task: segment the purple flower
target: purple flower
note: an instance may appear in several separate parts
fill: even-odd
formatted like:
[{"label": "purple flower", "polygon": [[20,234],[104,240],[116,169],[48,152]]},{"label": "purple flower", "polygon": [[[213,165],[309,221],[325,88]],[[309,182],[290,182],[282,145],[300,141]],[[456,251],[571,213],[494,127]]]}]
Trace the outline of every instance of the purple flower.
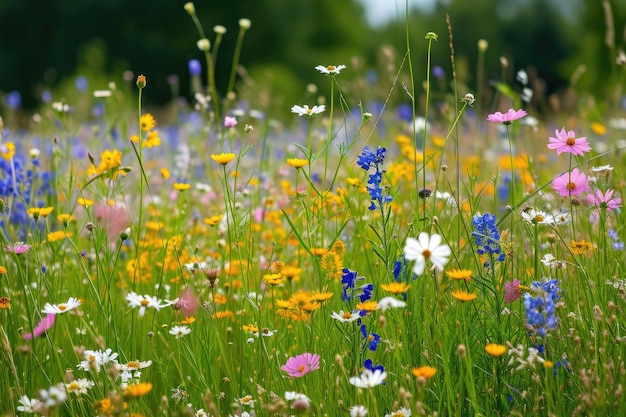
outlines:
[{"label": "purple flower", "polygon": [[622,200],[620,197],[613,198],[614,190],[610,189],[603,194],[601,190],[597,190],[592,194],[587,194],[587,199],[590,204],[594,205],[606,210],[608,212],[621,206]]},{"label": "purple flower", "polygon": [[190,59],[188,63],[188,70],[191,76],[198,76],[201,74],[202,68],[200,61],[196,59]]},{"label": "purple flower", "polygon": [[23,244],[22,242],[17,242],[12,245],[14,246],[7,245],[5,248],[5,252],[11,253],[12,252],[16,254],[16,255],[20,255],[30,250],[31,246],[27,244]]},{"label": "purple flower", "polygon": [[226,116],[224,120],[224,126],[227,128],[231,128],[236,126],[237,125],[237,121],[235,117]]},{"label": "purple flower", "polygon": [[34,338],[42,336],[45,332],[51,328],[55,322],[56,314],[48,313],[37,325],[33,330],[32,333],[26,333],[21,336],[26,340],[30,340]]},{"label": "purple flower", "polygon": [[319,369],[319,358],[320,358],[318,354],[304,353],[294,357],[290,357],[285,364],[280,369],[288,373],[290,377],[301,377],[308,373],[317,369]]},{"label": "purple flower", "polygon": [[491,122],[497,123],[510,124],[514,121],[523,118],[528,114],[523,109],[517,110],[517,111],[513,109],[509,109],[506,113],[496,112],[492,114],[488,115],[487,120]]}]

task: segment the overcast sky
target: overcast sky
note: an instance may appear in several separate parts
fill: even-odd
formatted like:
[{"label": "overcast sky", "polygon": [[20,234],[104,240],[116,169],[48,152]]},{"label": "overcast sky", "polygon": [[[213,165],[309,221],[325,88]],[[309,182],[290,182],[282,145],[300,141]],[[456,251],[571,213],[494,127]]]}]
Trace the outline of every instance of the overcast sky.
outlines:
[{"label": "overcast sky", "polygon": [[[366,6],[366,16],[369,22],[374,25],[378,25],[383,24],[387,21],[395,17],[404,18],[405,6],[405,0],[358,0]],[[435,0],[409,0],[409,7],[427,7],[432,6]]]}]

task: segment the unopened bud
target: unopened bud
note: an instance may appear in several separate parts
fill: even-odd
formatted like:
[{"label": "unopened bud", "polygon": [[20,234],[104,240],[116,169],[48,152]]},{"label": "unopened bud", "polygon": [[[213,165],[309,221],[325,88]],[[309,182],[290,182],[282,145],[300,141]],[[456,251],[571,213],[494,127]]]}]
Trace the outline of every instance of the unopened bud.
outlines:
[{"label": "unopened bud", "polygon": [[362,116],[362,119],[363,123],[368,122],[372,117],[372,113],[368,112],[364,112]]},{"label": "unopened bud", "polygon": [[438,40],[438,35],[434,32],[429,32],[425,35],[425,39],[430,40]]},{"label": "unopened bud", "polygon": [[203,38],[197,41],[197,46],[199,50],[204,51],[206,52],[210,50],[210,44],[211,46],[209,39],[205,38]]},{"label": "unopened bud", "polygon": [[145,88],[147,84],[146,77],[143,75],[138,75],[137,77],[136,84],[139,89],[141,89]]},{"label": "unopened bud", "polygon": [[478,46],[479,52],[483,52],[484,53],[488,48],[488,41],[484,39],[480,39],[478,42]]},{"label": "unopened bud", "polygon": [[196,11],[195,8],[194,3],[192,2],[188,2],[184,4],[184,8],[186,12],[190,15],[194,15]]},{"label": "unopened bud", "polygon": [[127,227],[120,235],[120,239],[123,241],[127,240],[129,237],[131,232],[131,228],[129,227]]},{"label": "unopened bud", "polygon": [[227,30],[224,26],[220,25],[215,25],[213,29],[216,34],[222,34],[222,35],[226,33],[227,31]]},{"label": "unopened bud", "polygon": [[467,103],[467,104],[471,106],[475,101],[475,98],[473,94],[471,93],[467,93],[462,100],[463,101]]},{"label": "unopened bud", "polygon": [[249,124],[245,124],[244,129],[245,132],[247,133],[252,132],[250,131],[254,130],[254,127],[253,126]]},{"label": "unopened bud", "polygon": [[250,29],[251,25],[251,20],[246,18],[243,18],[239,20],[239,25],[241,30],[246,30]]}]

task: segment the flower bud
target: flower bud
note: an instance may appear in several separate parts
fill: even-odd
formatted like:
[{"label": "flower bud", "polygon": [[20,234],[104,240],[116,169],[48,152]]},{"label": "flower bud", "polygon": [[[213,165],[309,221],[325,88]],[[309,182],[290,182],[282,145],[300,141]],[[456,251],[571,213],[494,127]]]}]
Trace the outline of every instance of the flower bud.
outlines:
[{"label": "flower bud", "polygon": [[425,35],[425,39],[430,40],[438,40],[438,35],[436,33],[432,32],[429,32]]},{"label": "flower bud", "polygon": [[137,77],[136,84],[139,89],[141,89],[145,88],[147,84],[146,79],[147,78],[143,75],[138,75]]},{"label": "flower bud", "polygon": [[193,2],[188,2],[184,4],[184,8],[186,12],[190,15],[194,15],[196,11],[195,12],[195,7]]},{"label": "flower bud", "polygon": [[251,25],[251,20],[246,18],[243,18],[239,20],[239,25],[241,30],[246,30],[250,29]]},{"label": "flower bud", "polygon": [[224,26],[220,25],[215,25],[217,26],[214,26],[213,30],[216,34],[220,34],[222,35],[226,33],[227,31],[227,30]]},{"label": "flower bud", "polygon": [[131,232],[131,228],[129,227],[127,227],[120,235],[120,239],[123,241],[127,240],[129,237]]},{"label": "flower bud", "polygon": [[197,46],[199,50],[206,52],[210,50],[210,44],[211,46],[209,39],[205,38],[203,38],[197,41]]},{"label": "flower bud", "polygon": [[488,41],[484,39],[480,39],[479,41],[478,39],[478,46],[479,52],[480,52],[484,53],[488,48]]}]

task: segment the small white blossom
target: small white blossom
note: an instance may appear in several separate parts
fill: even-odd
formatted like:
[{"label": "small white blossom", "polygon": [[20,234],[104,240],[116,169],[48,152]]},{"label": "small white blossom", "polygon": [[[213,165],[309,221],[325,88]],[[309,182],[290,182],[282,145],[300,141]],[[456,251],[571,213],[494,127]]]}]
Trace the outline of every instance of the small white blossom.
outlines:
[{"label": "small white blossom", "polygon": [[175,325],[170,329],[169,334],[175,336],[177,340],[178,339],[187,335],[191,333],[191,329],[187,326],[186,325],[178,326],[180,325]]},{"label": "small white blossom", "polygon": [[350,377],[349,382],[357,387],[362,388],[370,388],[382,384],[385,380],[387,376],[386,372],[379,369],[373,371],[369,369],[365,369],[360,376]]},{"label": "small white blossom", "polygon": [[300,116],[312,117],[325,111],[325,105],[316,105],[311,108],[307,105],[299,106],[300,105],[295,105],[291,107],[291,112],[299,115]]},{"label": "small white blossom", "polygon": [[326,66],[319,65],[315,67],[316,70],[323,74],[331,75],[336,75],[340,74],[341,70],[345,69],[346,67],[345,65],[341,65],[335,66],[332,65]]},{"label": "small white blossom", "polygon": [[347,322],[353,322],[359,319],[360,317],[359,313],[356,310],[352,312],[340,310],[339,313],[335,312],[332,312],[331,317],[332,318],[339,321],[344,323]]},{"label": "small white blossom", "polygon": [[378,301],[378,308],[380,308],[384,313],[387,309],[392,308],[403,308],[407,306],[406,302],[397,299],[389,296],[390,297],[385,297]]},{"label": "small white blossom", "polygon": [[49,303],[46,303],[42,312],[48,314],[60,314],[65,313],[76,308],[82,304],[78,299],[74,297],[70,297],[66,303],[56,304],[53,305]]}]

